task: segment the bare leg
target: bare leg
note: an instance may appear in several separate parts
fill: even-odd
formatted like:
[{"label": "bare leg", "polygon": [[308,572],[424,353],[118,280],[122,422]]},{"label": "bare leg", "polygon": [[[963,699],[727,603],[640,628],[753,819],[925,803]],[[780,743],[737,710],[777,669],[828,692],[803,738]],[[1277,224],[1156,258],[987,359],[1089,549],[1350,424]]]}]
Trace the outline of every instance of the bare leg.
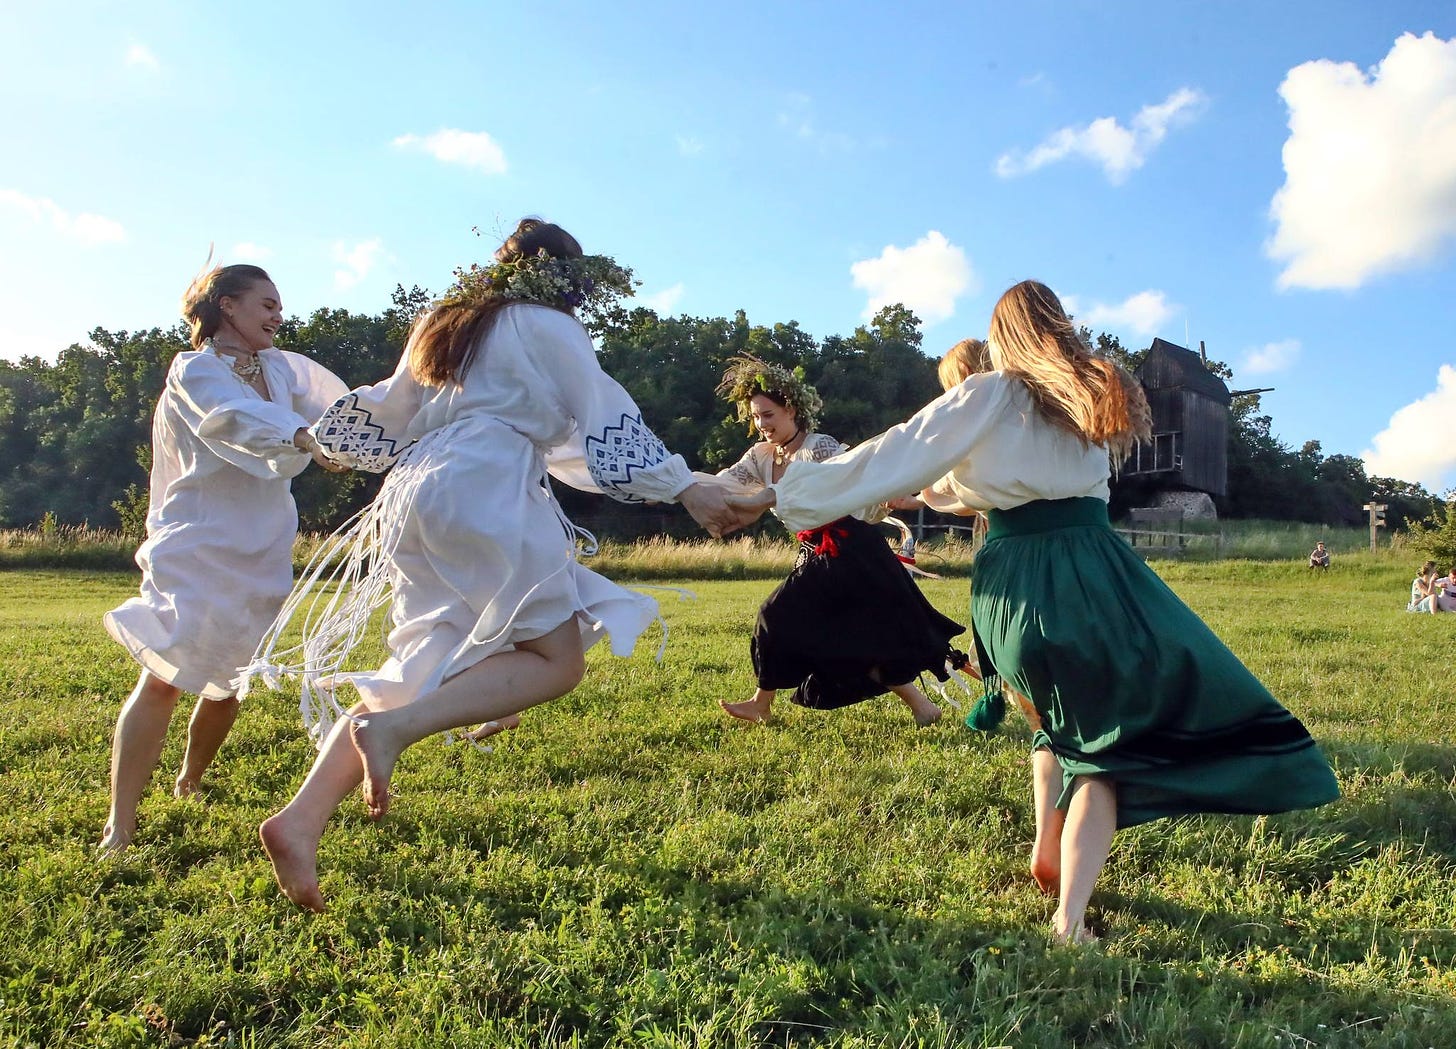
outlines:
[{"label": "bare leg", "polygon": [[368,716],[366,724],[351,724],[352,740],[364,764],[363,796],[372,818],[378,820],[388,809],[388,786],[393,766],[405,748],[433,734],[467,725],[501,719],[570,692],[584,676],[585,664],[579,628],[573,618],[542,637],[517,644],[514,650],[498,653],[443,683],[437,690],[406,706]]},{"label": "bare leg", "polygon": [[753,723],[761,723],[767,721],[771,714],[771,707],[776,695],[776,690],[758,688],[749,700],[737,702],[720,701],[720,706],[732,717]]},{"label": "bare leg", "polygon": [[[363,765],[350,737],[350,721],[341,719],[334,724],[305,780],[293,798],[284,808],[261,824],[259,834],[281,890],[294,903],[311,910],[322,911],[325,905],[317,881],[317,848],[328,820],[343,800],[363,781]],[[350,714],[369,716],[369,710],[361,703],[351,709]]]},{"label": "bare leg", "polygon": [[1036,834],[1031,853],[1030,867],[1033,878],[1043,894],[1050,896],[1058,893],[1061,867],[1062,836],[1067,814],[1056,806],[1061,791],[1063,779],[1062,770],[1054,755],[1046,747],[1039,747],[1032,753],[1032,777],[1036,830]]},{"label": "bare leg", "polygon": [[120,711],[114,733],[111,760],[111,807],[99,846],[106,853],[118,853],[128,846],[135,832],[138,804],[160,758],[169,724],[181,690],[142,670],[136,685]]},{"label": "bare leg", "polygon": [[241,702],[235,697],[214,700],[199,697],[189,722],[188,743],[181,769],[174,784],[174,795],[179,798],[189,796],[197,791],[203,776],[214,759],[220,747],[236,720]]},{"label": "bare leg", "polygon": [[1062,869],[1061,896],[1053,927],[1054,938],[1061,943],[1077,943],[1090,938],[1085,926],[1085,913],[1092,891],[1109,854],[1111,841],[1116,828],[1116,786],[1111,779],[1100,776],[1078,776],[1073,783],[1073,790],[1062,838]]},{"label": "bare leg", "polygon": [[904,684],[891,686],[890,690],[908,706],[914,717],[917,727],[923,728],[931,726],[940,720],[942,716],[941,708],[930,700],[912,681]]},{"label": "bare leg", "polygon": [[293,902],[313,910],[324,909],[317,877],[317,848],[326,824],[346,796],[362,783],[370,815],[378,820],[388,808],[388,783],[395,762],[406,747],[434,733],[486,721],[505,721],[510,715],[564,694],[577,684],[585,671],[579,629],[572,619],[541,638],[519,643],[513,651],[498,653],[445,682],[439,689],[402,708],[373,713],[360,703],[351,712],[368,719],[364,726],[343,719],[336,723],[302,786],[289,804],[262,824],[259,834],[283,893]]}]

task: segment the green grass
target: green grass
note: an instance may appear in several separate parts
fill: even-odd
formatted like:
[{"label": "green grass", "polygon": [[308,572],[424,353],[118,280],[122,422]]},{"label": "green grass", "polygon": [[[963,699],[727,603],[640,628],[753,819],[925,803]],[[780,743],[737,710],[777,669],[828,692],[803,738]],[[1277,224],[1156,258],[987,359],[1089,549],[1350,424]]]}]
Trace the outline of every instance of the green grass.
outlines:
[{"label": "green grass", "polygon": [[[180,755],[181,714],[142,814],[138,845],[118,861],[98,862],[91,851],[106,813],[109,734],[135,670],[97,620],[135,586],[129,572],[0,571],[0,1044],[48,1046],[897,1046],[1450,1047],[1456,1027],[1456,749],[1449,743],[1455,694],[1449,669],[1456,618],[1403,613],[1412,568],[1398,555],[1348,555],[1324,576],[1290,563],[1161,563],[1157,569],[1310,727],[1334,761],[1345,797],[1320,810],[1265,819],[1211,817],[1158,823],[1120,834],[1092,908],[1102,947],[1053,950],[1045,941],[1051,910],[1024,872],[1032,828],[1024,728],[978,737],[949,720],[924,732],[890,699],[827,714],[781,705],[775,724],[741,729],[715,703],[748,694],[747,638],[766,580],[680,581],[698,600],[660,596],[672,632],[665,661],[653,662],[654,636],[628,661],[594,649],[586,682],[572,695],[534,712],[490,754],[428,741],[405,755],[389,819],[375,827],[351,802],[325,835],[320,861],[330,912],[308,916],[280,899],[255,838],[255,825],[293,792],[312,758],[291,696],[265,691],[251,696],[200,801],[174,802],[165,791]],[[925,583],[936,606],[964,621],[965,580]]]},{"label": "green grass", "polygon": [[[773,522],[757,537],[736,536],[723,541],[664,537],[627,542],[603,539],[596,563],[609,572],[638,579],[763,579],[781,577],[793,563],[795,547],[782,527]],[[1187,560],[1241,559],[1270,561],[1287,560],[1303,565],[1317,540],[1323,540],[1336,559],[1369,551],[1368,530],[1291,522],[1248,520],[1188,521],[1181,527],[1185,538],[1178,556]],[[67,569],[134,571],[135,541],[113,531],[49,523],[35,528],[0,529],[0,569]],[[931,529],[916,551],[929,570],[951,575],[967,576],[973,551],[965,532],[949,534]],[[1427,555],[1405,549],[1405,535],[1379,533],[1380,551],[1396,552],[1417,566]],[[305,533],[297,538],[293,554],[296,569],[304,568],[324,537]],[[1168,556],[1162,550],[1141,551],[1153,560]],[[887,524],[881,528],[888,539],[893,532]]]}]

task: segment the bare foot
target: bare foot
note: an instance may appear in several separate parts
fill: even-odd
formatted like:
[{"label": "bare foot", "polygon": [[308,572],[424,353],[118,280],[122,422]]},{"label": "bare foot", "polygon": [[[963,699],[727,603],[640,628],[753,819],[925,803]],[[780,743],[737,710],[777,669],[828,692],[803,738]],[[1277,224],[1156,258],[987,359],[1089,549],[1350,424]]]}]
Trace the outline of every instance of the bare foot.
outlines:
[{"label": "bare foot", "polygon": [[369,720],[351,722],[349,729],[352,741],[361,758],[364,774],[361,790],[370,818],[377,821],[385,815],[389,806],[389,785],[394,765],[398,759],[401,750],[390,745],[377,725],[371,725]]},{"label": "bare foot", "polygon": [[174,797],[179,799],[191,797],[199,791],[200,787],[200,783],[196,780],[179,777],[174,784]]},{"label": "bare foot", "polygon": [[924,728],[932,726],[942,718],[942,709],[930,700],[923,692],[912,684],[892,687],[894,694],[910,709],[918,728]]},{"label": "bare foot", "polygon": [[290,901],[311,911],[322,912],[325,908],[317,878],[317,842],[308,836],[291,833],[284,816],[280,813],[264,821],[259,830],[259,837],[272,865],[276,880],[281,890]]},{"label": "bare foot", "polygon": [[1046,896],[1056,896],[1059,891],[1060,879],[1060,853],[1059,842],[1055,841],[1045,844],[1039,840],[1033,844],[1030,865],[1031,874],[1041,893]]},{"label": "bare foot", "polygon": [[1055,944],[1067,946],[1086,945],[1096,945],[1100,942],[1098,937],[1091,933],[1081,921],[1073,925],[1064,925],[1059,917],[1053,924],[1052,933],[1052,939]]},{"label": "bare foot", "polygon": [[756,724],[764,723],[769,719],[771,712],[771,703],[759,701],[755,698],[745,701],[732,703],[725,701],[720,701],[720,705],[725,712],[737,719]]},{"label": "bare foot", "polygon": [[512,714],[500,719],[486,722],[474,730],[464,733],[465,737],[478,742],[497,734],[517,728],[520,723],[520,715]]},{"label": "bare foot", "polygon": [[118,856],[128,848],[131,842],[132,832],[122,833],[115,829],[109,822],[104,828],[102,837],[97,847],[98,852],[104,857]]},{"label": "bare foot", "polygon": [[923,706],[917,704],[912,709],[917,728],[927,728],[937,723],[942,717],[942,711],[940,707],[927,700]]}]

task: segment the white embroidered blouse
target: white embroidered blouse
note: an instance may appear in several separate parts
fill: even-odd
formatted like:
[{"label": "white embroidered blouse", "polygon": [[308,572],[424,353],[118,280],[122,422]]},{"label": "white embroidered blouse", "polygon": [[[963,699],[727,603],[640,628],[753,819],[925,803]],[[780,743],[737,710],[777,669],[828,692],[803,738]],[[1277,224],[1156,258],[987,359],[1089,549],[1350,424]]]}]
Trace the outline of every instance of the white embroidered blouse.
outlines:
[{"label": "white embroidered blouse", "polygon": [[931,508],[952,513],[1016,507],[1035,500],[1089,496],[1108,499],[1110,466],[1107,448],[1084,441],[1040,417],[1023,382],[994,372],[974,375],[922,408],[915,416],[844,453],[824,461],[792,463],[775,486],[775,512],[790,529],[802,530],[820,525],[862,507],[917,489]]}]

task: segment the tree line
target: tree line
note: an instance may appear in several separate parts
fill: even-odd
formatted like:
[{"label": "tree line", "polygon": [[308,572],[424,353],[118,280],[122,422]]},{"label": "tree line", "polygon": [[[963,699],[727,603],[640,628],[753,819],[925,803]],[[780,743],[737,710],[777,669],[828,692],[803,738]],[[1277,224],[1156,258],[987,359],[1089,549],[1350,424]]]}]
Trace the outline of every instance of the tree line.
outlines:
[{"label": "tree line", "polygon": [[[850,335],[816,338],[794,322],[753,325],[742,310],[730,318],[662,317],[646,307],[624,312],[598,336],[601,363],[637,400],[650,427],[694,468],[715,471],[736,461],[753,439],[714,390],[730,358],[745,353],[803,370],[825,399],[820,428],[851,445],[905,419],[940,392],[933,359],[923,352],[919,318],[901,304],[884,308]],[[141,532],[145,516],[152,412],[173,355],[190,347],[181,322],[138,332],[92,330],[88,344],[72,344],[52,362],[33,356],[0,363],[0,527],[25,527],[44,521]],[[1349,525],[1361,523],[1363,502],[1384,501],[1391,528],[1434,515],[1441,504],[1419,484],[1366,475],[1362,460],[1346,455],[1324,456],[1316,440],[1294,450],[1276,438],[1255,394],[1234,399],[1230,430],[1228,495],[1218,502],[1222,515]],[[277,334],[276,346],[309,355],[354,386],[379,380],[392,372],[413,318],[431,301],[427,291],[397,287],[387,309],[372,315],[322,307],[306,319],[289,318]],[[380,480],[372,475],[328,476],[309,470],[294,483],[302,529],[331,530],[371,498]],[[600,498],[562,491],[569,513],[590,515],[609,535],[641,530],[647,521]],[[1082,330],[1088,343],[1134,370],[1146,351],[1128,351],[1115,336]],[[1130,494],[1114,487],[1113,513],[1125,508]],[[1228,368],[1210,361],[1215,372],[1227,378]]]}]

